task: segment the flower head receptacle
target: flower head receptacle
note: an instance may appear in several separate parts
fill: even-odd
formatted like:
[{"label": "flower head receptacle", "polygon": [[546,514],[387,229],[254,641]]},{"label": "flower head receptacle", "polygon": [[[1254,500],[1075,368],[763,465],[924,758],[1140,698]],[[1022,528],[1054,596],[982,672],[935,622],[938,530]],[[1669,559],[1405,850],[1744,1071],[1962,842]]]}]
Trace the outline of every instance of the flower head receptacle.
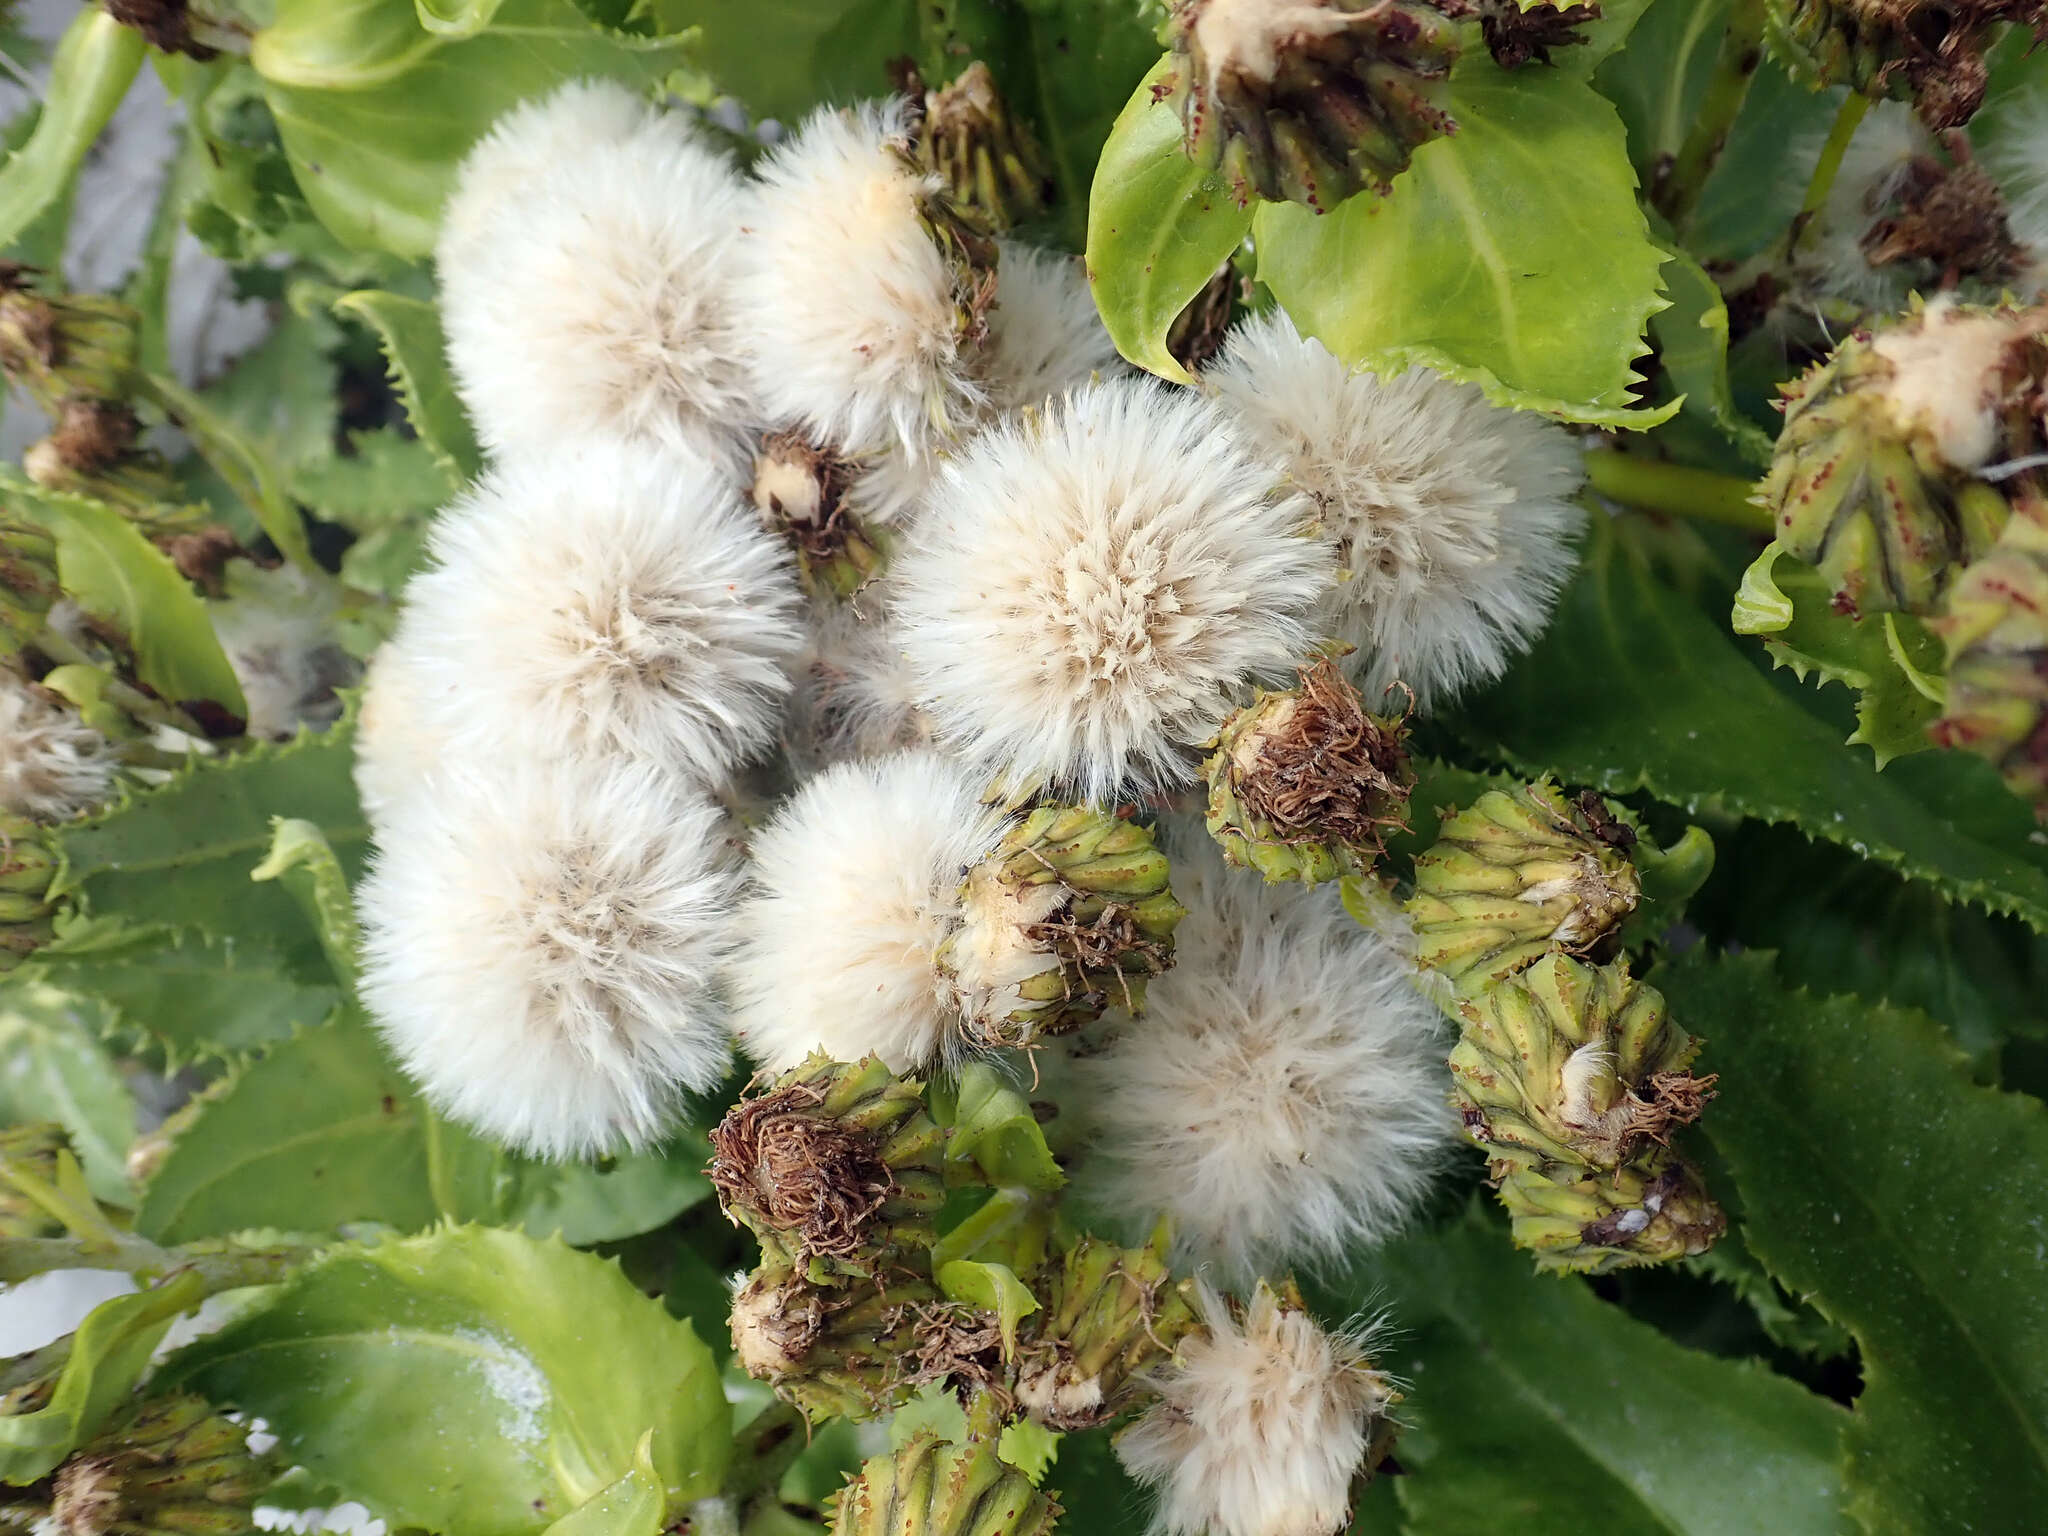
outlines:
[{"label": "flower head receptacle", "polygon": [[1082,1430],[1107,1423],[1127,1409],[1140,1394],[1142,1374],[1170,1358],[1178,1341],[1197,1325],[1190,1301],[1192,1282],[1173,1278],[1159,1245],[1128,1249],[1090,1235],[1070,1240],[1055,1269],[1049,1267],[1040,1284],[1044,1309],[1020,1348],[1022,1362],[1017,1379],[1017,1400],[1034,1419],[1058,1431]]}]

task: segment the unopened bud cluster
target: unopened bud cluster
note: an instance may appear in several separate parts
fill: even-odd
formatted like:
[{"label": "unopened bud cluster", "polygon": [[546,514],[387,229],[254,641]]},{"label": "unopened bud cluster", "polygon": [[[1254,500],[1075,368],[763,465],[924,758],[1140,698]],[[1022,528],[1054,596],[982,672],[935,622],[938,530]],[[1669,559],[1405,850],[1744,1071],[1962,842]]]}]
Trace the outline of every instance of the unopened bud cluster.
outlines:
[{"label": "unopened bud cluster", "polygon": [[1414,894],[1408,904],[1421,963],[1443,977],[1460,1037],[1450,1056],[1454,1100],[1468,1138],[1483,1150],[1516,1239],[1546,1268],[1593,1271],[1666,1261],[1706,1250],[1726,1224],[1689,1165],[1669,1146],[1673,1129],[1698,1118],[1714,1082],[1688,1072],[1698,1045],[1668,1018],[1661,995],[1633,978],[1620,952],[1622,927],[1641,901],[1641,885],[1629,852],[1637,833],[1623,815],[1590,792],[1572,800],[1548,783],[1483,794],[1473,806],[1444,820],[1436,845],[1416,859]]},{"label": "unopened bud cluster", "polygon": [[1967,122],[1982,103],[1989,77],[1984,55],[2000,23],[2011,22],[2048,34],[2048,7],[2039,0],[1769,0],[1769,40],[1775,54],[1796,74],[1817,86],[1846,85],[1869,96],[1912,100],[1929,128],[1945,129]]}]

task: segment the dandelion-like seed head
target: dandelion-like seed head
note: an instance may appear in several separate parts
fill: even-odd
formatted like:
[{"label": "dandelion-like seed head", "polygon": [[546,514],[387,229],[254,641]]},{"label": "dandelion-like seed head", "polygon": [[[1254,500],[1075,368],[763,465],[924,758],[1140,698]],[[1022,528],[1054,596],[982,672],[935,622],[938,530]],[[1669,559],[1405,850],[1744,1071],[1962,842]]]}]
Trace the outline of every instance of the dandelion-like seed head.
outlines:
[{"label": "dandelion-like seed head", "polygon": [[960,923],[959,885],[966,870],[999,836],[1003,813],[981,804],[976,783],[957,764],[930,752],[908,752],[877,760],[839,763],[808,781],[752,841],[753,889],[737,914],[738,950],[731,969],[735,1032],[756,1062],[775,1071],[796,1067],[815,1049],[843,1062],[875,1053],[894,1071],[924,1069],[954,1051],[960,1028],[951,988],[936,966],[937,950]]},{"label": "dandelion-like seed head", "polygon": [[1328,1331],[1261,1281],[1240,1316],[1207,1285],[1197,1285],[1196,1304],[1205,1328],[1182,1342],[1175,1362],[1153,1381],[1160,1399],[1116,1441],[1117,1454],[1134,1478],[1159,1490],[1155,1528],[1175,1536],[1331,1536],[1348,1519],[1350,1480],[1374,1451],[1397,1393],[1369,1361],[1370,1330]]},{"label": "dandelion-like seed head", "polygon": [[1412,688],[1424,709],[1497,676],[1540,633],[1573,566],[1583,515],[1571,500],[1583,479],[1580,450],[1565,430],[1530,413],[1494,407],[1475,386],[1453,384],[1419,366],[1391,379],[1351,370],[1277,312],[1239,325],[1204,378],[1253,439],[1281,457],[1295,484],[1312,498],[1342,574],[1318,615],[1327,633],[1357,648],[1353,668],[1370,708],[1397,679]]},{"label": "dandelion-like seed head", "polygon": [[[493,134],[465,164],[439,251],[441,302],[451,364],[482,441],[496,453],[538,456],[596,431],[694,451],[735,475],[744,467],[754,418],[733,311],[742,191],[731,164],[686,118],[597,86],[578,84],[559,94],[501,141]],[[497,184],[511,167],[522,173],[516,191]],[[558,135],[543,137],[552,107],[562,120]]]},{"label": "dandelion-like seed head", "polygon": [[1455,1141],[1441,1017],[1414,985],[1415,968],[1398,939],[1362,930],[1334,901],[1226,869],[1212,845],[1194,830],[1173,840],[1173,890],[1189,911],[1176,934],[1178,963],[1149,984],[1145,1017],[1123,1025],[1112,1042],[1076,1062],[1092,1117],[1114,1131],[1102,1138],[1086,1180],[1096,1204],[1122,1214],[1137,1235],[1162,1213],[1171,1217],[1179,1259],[1212,1266],[1226,1283],[1336,1259],[1348,1250],[1385,1241],[1401,1228]]},{"label": "dandelion-like seed head", "polygon": [[714,781],[772,742],[790,682],[786,666],[803,644],[797,588],[784,550],[741,503],[730,483],[703,461],[637,444],[594,440],[556,459],[502,464],[478,483],[438,521],[431,548],[437,565],[413,580],[395,647],[421,670],[428,698],[456,704],[458,750],[490,755],[530,743],[593,754],[619,753]]},{"label": "dandelion-like seed head", "polygon": [[0,666],[0,810],[46,822],[62,822],[97,808],[113,796],[119,763],[107,738],[60,705],[57,697],[35,686],[8,668]]},{"label": "dandelion-like seed head", "polygon": [[1130,379],[1087,388],[1026,418],[989,427],[947,466],[898,568],[898,635],[940,737],[983,776],[1049,780],[1096,804],[1128,788],[1185,781],[1192,773],[1190,749],[1215,733],[1249,678],[1285,674],[1309,643],[1304,620],[1327,581],[1328,552],[1299,534],[1311,510],[1301,497],[1276,493],[1276,471],[1243,449],[1228,421],[1198,398]]},{"label": "dandelion-like seed head", "polygon": [[714,1087],[725,1071],[730,1049],[714,987],[737,883],[720,814],[708,801],[650,766],[622,760],[552,762],[530,759],[453,770],[398,804],[380,832],[377,858],[358,895],[364,935],[363,997],[393,1053],[443,1113],[513,1147],[549,1158],[577,1157],[646,1146],[670,1130],[683,1091]]},{"label": "dandelion-like seed head", "polygon": [[1112,377],[1128,372],[1106,330],[1087,285],[1085,270],[1077,258],[1005,240],[1001,245],[996,303],[991,311],[985,377],[992,403],[1001,410],[1038,406],[1088,384],[1093,376]]}]

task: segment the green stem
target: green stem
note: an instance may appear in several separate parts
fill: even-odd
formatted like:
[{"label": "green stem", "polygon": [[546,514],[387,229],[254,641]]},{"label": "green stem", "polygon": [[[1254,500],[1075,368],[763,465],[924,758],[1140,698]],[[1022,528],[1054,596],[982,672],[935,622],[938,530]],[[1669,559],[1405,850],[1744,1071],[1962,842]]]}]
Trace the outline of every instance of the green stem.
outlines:
[{"label": "green stem", "polygon": [[1839,108],[1814,170],[1802,205],[1787,234],[1784,252],[1786,260],[1796,255],[1803,238],[1830,195],[1847,150],[1871,103],[1869,97],[1852,89]]},{"label": "green stem", "polygon": [[723,1492],[737,1507],[758,1494],[774,1494],[785,1473],[810,1442],[809,1425],[801,1411],[788,1403],[776,1399],[734,1435],[734,1454]]},{"label": "green stem", "polygon": [[1589,484],[1596,494],[1627,506],[1728,525],[1767,535],[1772,529],[1770,512],[1752,502],[1754,483],[1735,477],[1613,451],[1595,451],[1585,455]]},{"label": "green stem", "polygon": [[976,1390],[970,1396],[966,1406],[966,1438],[970,1440],[983,1440],[993,1447],[1004,1427],[1005,1413],[995,1393],[987,1390]]},{"label": "green stem", "polygon": [[212,1292],[277,1282],[315,1251],[311,1246],[199,1249],[165,1248],[129,1233],[107,1239],[61,1238],[21,1238],[0,1243],[0,1283],[15,1283],[52,1270],[96,1269],[122,1271],[152,1283],[187,1270],[200,1274]]},{"label": "green stem", "polygon": [[1715,66],[1692,127],[1654,193],[1654,202],[1676,229],[1682,230],[1692,214],[1745,102],[1761,60],[1766,14],[1766,0],[1735,0]]}]

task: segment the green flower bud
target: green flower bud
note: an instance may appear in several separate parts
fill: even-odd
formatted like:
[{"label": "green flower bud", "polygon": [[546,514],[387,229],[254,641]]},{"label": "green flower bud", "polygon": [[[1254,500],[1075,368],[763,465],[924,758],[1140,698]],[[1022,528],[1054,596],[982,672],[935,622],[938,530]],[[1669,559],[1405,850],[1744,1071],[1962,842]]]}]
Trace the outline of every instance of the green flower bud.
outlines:
[{"label": "green flower bud", "polygon": [[772,1385],[780,1396],[797,1406],[814,1422],[837,1417],[864,1420],[885,1414],[908,1399],[919,1385],[914,1364],[923,1316],[943,1303],[929,1282],[913,1277],[890,1277],[886,1285],[865,1284],[836,1289],[814,1286],[785,1266],[762,1265],[735,1297],[729,1321],[737,1359],[749,1374]]},{"label": "green flower bud", "polygon": [[220,1416],[202,1398],[180,1395],[149,1402],[122,1423],[103,1432],[59,1467],[54,1477],[51,1515],[62,1536],[239,1536],[255,1529],[253,1505],[275,1479],[276,1469],[248,1451],[248,1428]]},{"label": "green flower bud", "polygon": [[879,530],[870,530],[851,508],[847,495],[854,467],[850,462],[812,444],[798,431],[768,434],[756,459],[752,497],[764,523],[793,547],[802,586],[814,600],[825,593],[836,599],[848,599],[881,573],[887,547]]},{"label": "green flower bud", "polygon": [[741,1100],[711,1133],[713,1156],[708,1172],[728,1217],[749,1227],[761,1242],[765,1263],[799,1269],[813,1284],[833,1285],[849,1277],[872,1277],[886,1264],[917,1262],[936,1237],[935,1220],[944,1198],[943,1133],[926,1111],[918,1083],[897,1079],[876,1056],[848,1066],[814,1053],[803,1065],[781,1076],[769,1092]]},{"label": "green flower bud", "polygon": [[1626,851],[1635,835],[1600,798],[1589,793],[1569,801],[1555,785],[1540,782],[1510,791],[1490,791],[1469,808],[1443,821],[1436,844],[1415,860],[1415,892],[1406,906],[1416,932],[1419,963],[1442,973],[1459,989],[1479,989],[1520,972],[1553,951],[1600,959],[1617,945],[1620,928],[1640,900],[1640,878]]},{"label": "green flower bud", "polygon": [[1138,1374],[1170,1357],[1177,1342],[1196,1326],[1189,1298],[1191,1282],[1174,1280],[1158,1247],[1130,1249],[1084,1235],[1067,1246],[1057,1271],[1048,1271],[1038,1282],[1043,1311],[1029,1320],[1036,1326],[1021,1346],[1016,1398],[1035,1420],[1060,1431],[1087,1429],[1110,1421],[1131,1404]]},{"label": "green flower bud", "polygon": [[0,370],[60,424],[70,401],[123,403],[130,393],[137,359],[139,317],[133,308],[111,297],[66,293],[47,284],[35,270],[14,264],[0,264]]},{"label": "green flower bud", "polygon": [[1051,1536],[1061,1511],[1053,1499],[1035,1487],[1024,1473],[1003,1463],[997,1452],[998,1428],[991,1426],[955,1444],[923,1431],[897,1452],[870,1459],[837,1496],[832,1526],[833,1536]]},{"label": "green flower bud", "polygon": [[1577,1173],[1558,1165],[1548,1171],[1533,1165],[1512,1167],[1499,1181],[1498,1196],[1510,1215],[1515,1243],[1533,1252],[1539,1268],[1599,1273],[1626,1267],[1663,1263],[1705,1252],[1725,1232],[1726,1216],[1701,1188],[1697,1172],[1671,1149],[1654,1145],[1621,1168]]},{"label": "green flower bud", "polygon": [[1026,811],[993,849],[970,869],[959,890],[964,922],[939,947],[936,963],[958,991],[967,1039],[976,1045],[1022,1047],[1084,1026],[1113,1004],[1140,1011],[1147,980],[1171,964],[1173,931],[1186,912],[1168,889],[1169,862],[1145,826],[1085,807],[1041,806]]},{"label": "green flower bud", "polygon": [[1252,198],[1291,200],[1321,212],[1367,187],[1385,189],[1408,164],[1415,147],[1456,130],[1445,104],[1445,82],[1461,48],[1458,27],[1436,7],[1416,0],[1181,0],[1171,16],[1174,69],[1155,94],[1173,100],[1182,120],[1186,151],[1197,164],[1218,170],[1244,203]]},{"label": "green flower bud", "polygon": [[1303,672],[1297,689],[1274,693],[1263,692],[1226,722],[1203,769],[1209,789],[1207,825],[1231,865],[1258,870],[1269,882],[1295,880],[1310,885],[1369,870],[1383,853],[1387,835],[1406,829],[1404,809],[1415,778],[1402,745],[1404,721],[1367,714],[1356,690],[1326,658]]},{"label": "green flower bud", "polygon": [[2006,20],[2033,27],[2037,35],[2048,34],[2048,7],[2039,0],[1769,0],[1767,35],[1773,51],[1794,75],[1817,87],[1845,84],[1872,97],[1916,100],[1920,117],[1937,131],[1965,123],[1980,106],[1989,77],[1983,55],[1995,25]]},{"label": "green flower bud", "polygon": [[923,165],[944,179],[956,203],[971,210],[993,231],[1001,233],[1046,213],[1055,187],[1045,154],[1026,124],[1012,116],[987,65],[976,60],[944,88],[924,94],[924,118],[918,138],[918,157]]},{"label": "green flower bud", "polygon": [[1945,615],[1933,623],[1947,650],[1947,697],[1944,712],[1929,731],[1940,746],[1973,752],[1996,764],[2012,791],[2048,814],[2048,503],[2023,504],[1990,552],[1965,571],[1949,593]]},{"label": "green flower bud", "polygon": [[[0,1166],[25,1175],[41,1183],[54,1186],[57,1178],[59,1153],[70,1150],[67,1135],[60,1125],[45,1122],[0,1128]],[[64,1231],[64,1224],[5,1177],[0,1177],[0,1240],[60,1236]]]},{"label": "green flower bud", "polygon": [[1775,515],[1778,540],[1790,554],[1816,567],[1835,589],[1835,607],[1852,616],[1885,611],[1932,614],[1952,576],[1991,545],[2009,515],[2004,495],[1974,474],[2000,452],[2004,431],[2002,403],[2034,365],[2044,312],[1928,305],[1889,327],[1855,334],[1784,391],[1784,424],[1758,499]]},{"label": "green flower bud", "polygon": [[51,938],[49,890],[58,869],[57,853],[40,825],[16,813],[0,811],[0,975],[13,968],[24,956]]}]

